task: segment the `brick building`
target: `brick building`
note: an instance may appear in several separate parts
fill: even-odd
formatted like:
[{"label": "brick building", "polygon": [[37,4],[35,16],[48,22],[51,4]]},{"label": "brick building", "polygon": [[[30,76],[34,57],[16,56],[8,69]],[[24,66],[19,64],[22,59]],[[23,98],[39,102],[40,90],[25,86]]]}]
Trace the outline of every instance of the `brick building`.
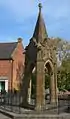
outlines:
[{"label": "brick building", "polygon": [[1,91],[1,90],[5,90],[7,91],[13,89],[14,89],[18,90],[20,86],[20,81],[21,83],[22,76],[24,65],[24,61],[25,57],[23,53],[24,51],[23,45],[22,43],[22,39],[20,38],[19,37],[17,42],[7,43],[0,43],[0,93]]}]

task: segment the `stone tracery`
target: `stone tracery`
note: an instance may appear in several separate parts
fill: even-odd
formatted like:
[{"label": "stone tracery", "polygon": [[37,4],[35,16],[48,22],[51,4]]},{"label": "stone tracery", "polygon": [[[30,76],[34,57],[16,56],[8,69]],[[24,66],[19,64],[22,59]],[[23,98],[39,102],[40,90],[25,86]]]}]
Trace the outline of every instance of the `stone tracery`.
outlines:
[{"label": "stone tracery", "polygon": [[36,110],[40,110],[44,109],[45,105],[45,72],[44,67],[46,66],[48,70],[50,77],[50,103],[54,103],[56,104],[58,103],[57,92],[57,71],[56,54],[56,50],[55,43],[50,37],[49,39],[47,33],[46,29],[45,24],[42,17],[40,5],[39,6],[39,13],[37,22],[33,36],[31,39],[29,44],[26,49],[25,58],[25,72],[23,80],[23,92],[22,92],[24,97],[23,100],[23,105],[26,105],[27,103],[28,88],[30,80],[31,80],[31,75],[34,67],[36,67],[36,103],[35,108]]}]

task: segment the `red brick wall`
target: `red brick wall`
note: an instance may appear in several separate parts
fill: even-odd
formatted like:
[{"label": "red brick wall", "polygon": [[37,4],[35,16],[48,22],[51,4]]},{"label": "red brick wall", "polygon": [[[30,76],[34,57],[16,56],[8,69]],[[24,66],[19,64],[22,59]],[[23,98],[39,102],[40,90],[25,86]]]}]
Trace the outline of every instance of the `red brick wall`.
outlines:
[{"label": "red brick wall", "polygon": [[12,55],[13,59],[13,90],[15,88],[17,91],[19,89],[19,85],[21,81],[21,77],[23,70],[22,72],[24,65],[25,57],[23,53],[24,51],[24,49],[21,41],[19,41],[16,48],[13,53]]},{"label": "red brick wall", "polygon": [[8,87],[10,90],[12,86],[12,89],[14,89],[18,90],[19,89],[19,85],[21,81],[21,77],[23,70],[25,58],[24,53],[23,55],[24,49],[21,41],[20,40],[17,44],[17,46],[13,52],[12,55],[12,59],[14,60],[0,60],[0,76],[3,76],[8,77]]},{"label": "red brick wall", "polygon": [[4,76],[8,78],[8,82],[9,90],[11,87],[11,73],[12,75],[11,69],[12,65],[11,64],[11,60],[0,60],[0,77],[3,77]]}]

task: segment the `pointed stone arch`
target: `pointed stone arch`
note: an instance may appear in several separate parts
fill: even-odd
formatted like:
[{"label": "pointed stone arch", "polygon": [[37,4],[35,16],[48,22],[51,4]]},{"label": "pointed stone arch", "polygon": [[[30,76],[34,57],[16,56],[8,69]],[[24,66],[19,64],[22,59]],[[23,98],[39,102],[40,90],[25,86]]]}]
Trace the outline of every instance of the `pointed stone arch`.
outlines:
[{"label": "pointed stone arch", "polygon": [[[23,81],[23,91],[22,89],[23,97],[23,102],[25,106],[27,102],[28,88],[30,80],[30,75],[31,77],[32,70],[35,65],[36,69],[36,102],[35,109],[38,110],[43,110],[45,107],[45,91],[44,87],[45,83],[45,75],[44,70],[45,64],[48,68],[49,67],[51,74],[50,73],[51,77],[51,84],[50,88],[52,89],[50,95],[51,95],[50,102],[52,103],[56,103],[58,102],[57,95],[57,69],[56,54],[56,50],[55,45],[52,40],[53,39],[48,38],[48,37],[44,21],[42,17],[41,10],[40,8],[39,11],[40,9],[36,25],[33,36],[30,41],[29,45],[26,47],[25,58],[25,69]],[[45,43],[44,41],[45,38]]]},{"label": "pointed stone arch", "polygon": [[48,62],[48,64],[49,64],[52,71],[53,73],[54,67],[53,69],[53,64],[51,59],[47,59],[44,64],[44,68]]},{"label": "pointed stone arch", "polygon": [[55,84],[56,86],[54,78],[54,67],[53,62],[49,59],[45,61],[44,66],[45,67],[48,69],[48,72],[50,79],[49,83],[50,81],[49,88],[50,92],[49,90],[50,93],[50,103],[55,103],[56,96],[56,92],[54,91],[56,91],[55,86],[56,88]]}]

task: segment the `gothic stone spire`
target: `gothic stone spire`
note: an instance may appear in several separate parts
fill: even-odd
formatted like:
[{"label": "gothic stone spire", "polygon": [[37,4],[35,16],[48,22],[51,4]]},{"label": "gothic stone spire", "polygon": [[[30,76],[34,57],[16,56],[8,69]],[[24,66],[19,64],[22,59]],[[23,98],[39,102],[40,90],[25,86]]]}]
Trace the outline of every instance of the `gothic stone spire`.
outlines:
[{"label": "gothic stone spire", "polygon": [[39,4],[39,12],[37,21],[34,32],[33,36],[36,40],[38,42],[42,41],[46,38],[48,37],[47,30],[46,32],[46,27],[44,21],[44,20],[41,13],[42,6],[40,2]]}]

